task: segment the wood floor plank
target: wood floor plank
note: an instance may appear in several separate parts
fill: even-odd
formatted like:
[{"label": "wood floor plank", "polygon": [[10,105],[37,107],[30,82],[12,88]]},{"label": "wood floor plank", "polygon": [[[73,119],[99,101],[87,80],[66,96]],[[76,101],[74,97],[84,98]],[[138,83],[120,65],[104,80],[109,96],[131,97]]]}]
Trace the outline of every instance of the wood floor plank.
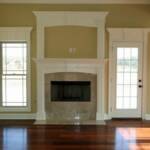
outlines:
[{"label": "wood floor plank", "polygon": [[28,120],[20,121],[4,121],[0,120],[0,150],[150,150],[150,121],[134,120],[116,120],[108,121],[105,126],[103,125],[33,125],[34,121],[26,121]]}]

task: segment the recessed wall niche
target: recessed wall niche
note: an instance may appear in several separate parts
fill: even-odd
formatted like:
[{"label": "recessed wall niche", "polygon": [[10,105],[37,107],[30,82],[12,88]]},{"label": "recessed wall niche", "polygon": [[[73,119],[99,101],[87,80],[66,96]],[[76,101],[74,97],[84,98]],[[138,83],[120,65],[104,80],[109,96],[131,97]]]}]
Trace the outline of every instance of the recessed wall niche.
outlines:
[{"label": "recessed wall niche", "polygon": [[[93,27],[72,26],[71,26],[57,26],[53,27],[46,27],[45,30],[45,57],[48,58],[96,58],[97,56],[97,28]],[[71,53],[70,51],[69,53],[69,48],[76,48],[76,51]]]}]

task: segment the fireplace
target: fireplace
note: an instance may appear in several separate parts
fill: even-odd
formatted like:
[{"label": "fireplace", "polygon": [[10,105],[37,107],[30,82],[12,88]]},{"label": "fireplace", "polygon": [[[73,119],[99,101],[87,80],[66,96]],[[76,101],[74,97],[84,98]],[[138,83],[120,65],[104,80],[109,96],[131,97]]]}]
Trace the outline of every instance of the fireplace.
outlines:
[{"label": "fireplace", "polygon": [[45,104],[46,120],[49,121],[53,122],[58,121],[74,121],[77,116],[80,117],[80,121],[87,120],[96,120],[96,116],[97,96],[97,75],[88,73],[70,72],[59,72],[55,73],[47,73],[44,78],[45,80]]},{"label": "fireplace", "polygon": [[50,82],[51,88],[51,101],[69,102],[83,102],[90,101],[91,99],[91,85],[90,81],[52,81]]},{"label": "fireplace", "polygon": [[[50,118],[57,120],[61,117],[61,119],[65,120],[69,118],[70,120],[79,117],[75,114],[80,114],[80,118],[85,120],[104,120],[104,114],[105,82],[105,24],[106,17],[108,13],[106,12],[82,12],[78,11],[72,12],[60,12],[62,11],[56,12],[42,12],[38,11],[34,13],[36,17],[37,25],[37,58],[35,59],[37,70],[37,111],[36,120],[46,120]],[[64,26],[64,25],[77,26],[97,27],[97,56],[94,58],[80,58],[75,55],[72,57],[60,58],[46,58],[45,51],[45,27]],[[64,78],[64,74],[59,75],[62,81],[66,81],[67,80],[71,81],[78,80],[82,77],[82,81],[89,77],[84,74],[90,74],[96,77],[90,79],[94,80],[91,84],[91,101],[85,102],[67,102],[69,103],[51,101],[50,88],[50,80],[57,79],[57,73],[64,73],[62,72],[70,74],[70,72],[75,74],[75,78],[72,74],[70,79],[66,74]],[[76,73],[84,73],[80,76],[80,75],[76,78]],[[85,78],[83,80],[82,76]]]}]

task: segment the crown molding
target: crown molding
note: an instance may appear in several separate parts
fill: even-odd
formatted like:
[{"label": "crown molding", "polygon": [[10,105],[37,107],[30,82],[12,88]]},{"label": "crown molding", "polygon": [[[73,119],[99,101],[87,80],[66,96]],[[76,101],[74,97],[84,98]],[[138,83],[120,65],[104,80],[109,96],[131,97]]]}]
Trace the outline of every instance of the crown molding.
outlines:
[{"label": "crown molding", "polygon": [[7,4],[11,3],[12,4],[150,4],[150,0],[0,0],[0,3]]}]

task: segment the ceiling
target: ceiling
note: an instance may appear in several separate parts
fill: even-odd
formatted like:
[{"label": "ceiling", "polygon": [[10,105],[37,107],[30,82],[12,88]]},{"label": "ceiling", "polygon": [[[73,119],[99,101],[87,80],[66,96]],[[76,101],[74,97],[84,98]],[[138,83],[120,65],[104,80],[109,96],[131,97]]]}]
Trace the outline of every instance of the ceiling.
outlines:
[{"label": "ceiling", "polygon": [[31,4],[29,3],[36,4],[150,4],[150,0],[0,0],[0,3],[27,3]]}]

